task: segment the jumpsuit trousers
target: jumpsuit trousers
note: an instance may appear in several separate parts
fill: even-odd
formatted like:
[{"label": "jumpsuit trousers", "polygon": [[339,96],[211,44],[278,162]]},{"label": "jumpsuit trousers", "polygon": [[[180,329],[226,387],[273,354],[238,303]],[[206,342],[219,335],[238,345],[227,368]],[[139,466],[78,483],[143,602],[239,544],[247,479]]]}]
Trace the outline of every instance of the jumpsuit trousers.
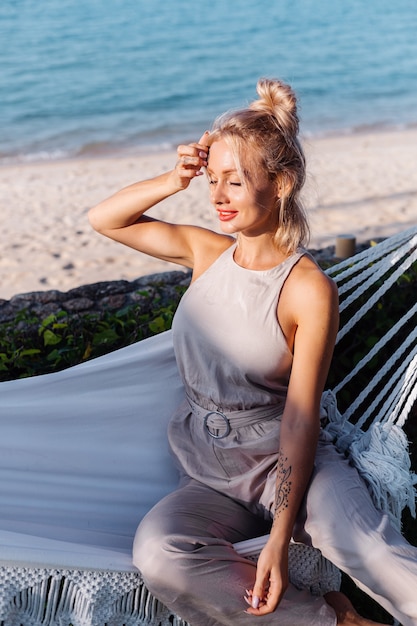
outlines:
[{"label": "jumpsuit trousers", "polygon": [[[134,544],[134,563],[140,570],[147,586],[161,601],[194,626],[273,624],[284,626],[336,624],[334,613],[320,598],[313,599],[310,593],[297,591],[291,585],[276,613],[260,617],[245,614],[244,590],[253,587],[255,576],[255,565],[238,554],[233,548],[232,543],[263,534],[268,531],[268,524],[262,515],[257,515],[242,503],[193,479],[184,477],[179,489],[158,503],[142,521],[137,531]],[[417,626],[417,548],[410,545],[390,523],[388,517],[375,509],[362,477],[323,435],[319,442],[313,475],[294,532],[294,540],[306,542],[321,550],[322,554],[353,579],[359,586],[405,626]]]}]

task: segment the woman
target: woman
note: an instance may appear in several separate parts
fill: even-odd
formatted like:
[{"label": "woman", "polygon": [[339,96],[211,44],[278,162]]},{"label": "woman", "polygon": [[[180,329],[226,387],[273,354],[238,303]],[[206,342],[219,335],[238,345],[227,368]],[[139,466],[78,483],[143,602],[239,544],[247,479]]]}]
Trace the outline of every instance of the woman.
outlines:
[{"label": "woman", "polygon": [[[153,508],[137,529],[133,558],[151,592],[193,626],[264,623],[285,625],[370,624],[356,614],[346,597],[335,591],[325,595],[326,602],[294,589],[288,582],[288,546],[291,536],[312,543],[406,624],[417,624],[417,605],[412,591],[417,583],[417,551],[406,544],[375,509],[361,480],[320,432],[320,403],[338,328],[337,289],[303,248],[309,229],[298,197],[305,178],[305,160],[298,138],[296,99],[290,87],[278,81],[264,79],[258,82],[258,99],[244,110],[224,115],[197,143],[179,146],[176,168],[158,177],[125,188],[90,211],[90,222],[97,231],[142,252],[192,268],[192,282],[179,307],[172,327],[177,362],[187,394],[187,402],[177,410],[169,426],[169,442],[181,475],[180,488]],[[164,223],[144,215],[149,208],[187,187],[206,167],[212,204],[217,212],[221,233],[193,226]],[[270,531],[270,538],[261,553],[256,567],[233,551],[232,543]],[[375,564],[375,546],[392,574],[387,578]],[[401,577],[401,586],[392,583],[392,575]]]}]

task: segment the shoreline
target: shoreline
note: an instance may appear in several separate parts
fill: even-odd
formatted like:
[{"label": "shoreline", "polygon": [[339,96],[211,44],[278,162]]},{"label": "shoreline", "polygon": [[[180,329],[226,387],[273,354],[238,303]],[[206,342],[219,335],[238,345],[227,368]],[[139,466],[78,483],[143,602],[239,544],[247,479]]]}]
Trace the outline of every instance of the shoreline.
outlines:
[{"label": "shoreline", "polygon": [[[148,257],[102,237],[92,230],[86,217],[89,208],[122,187],[139,180],[151,177],[168,170],[175,162],[175,150],[163,150],[146,154],[111,155],[47,161],[27,162],[0,165],[0,203],[3,220],[0,254],[0,299],[9,299],[16,294],[55,289],[65,291],[84,284],[115,280],[133,280],[141,276],[183,268]],[[359,243],[375,238],[385,237],[416,224],[417,218],[417,127],[399,130],[392,129],[350,134],[312,136],[303,139],[307,160],[307,180],[303,197],[310,220],[312,235],[308,247],[314,250],[334,245],[337,235],[353,234]],[[194,224],[218,230],[217,221],[209,204],[205,177],[193,181],[189,189],[166,200],[149,212],[169,221]]]},{"label": "shoreline", "polygon": [[[63,150],[41,151],[32,153],[14,154],[3,154],[0,158],[0,168],[11,166],[40,165],[94,159],[113,159],[133,157],[140,158],[149,154],[164,154],[174,152],[179,143],[193,142],[195,138],[192,134],[188,139],[184,136],[179,137],[177,143],[171,140],[141,144],[135,144],[131,142],[124,144],[105,142],[88,143],[84,146],[71,152]],[[383,122],[363,123],[350,127],[323,128],[319,130],[300,130],[301,141],[317,141],[323,139],[340,138],[344,137],[359,138],[364,135],[375,135],[389,133],[401,133],[412,132],[417,129],[417,119],[415,120],[395,123]]]}]

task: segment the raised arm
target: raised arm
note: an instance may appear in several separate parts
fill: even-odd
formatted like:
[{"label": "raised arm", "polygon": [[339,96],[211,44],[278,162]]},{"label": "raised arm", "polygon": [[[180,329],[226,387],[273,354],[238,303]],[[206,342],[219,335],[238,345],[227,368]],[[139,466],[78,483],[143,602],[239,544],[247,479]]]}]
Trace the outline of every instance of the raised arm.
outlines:
[{"label": "raised arm", "polygon": [[273,612],[280,601],[288,584],[288,547],[298,511],[312,473],[320,427],[319,415],[321,398],[332,356],[338,325],[338,300],[336,286],[308,259],[302,259],[285,285],[285,309],[283,319],[287,328],[292,327],[288,316],[293,316],[294,356],[285,409],[281,423],[274,517],[270,537],[258,560],[256,582],[248,597],[252,605],[248,612],[259,615]]},{"label": "raised arm", "polygon": [[207,232],[194,226],[186,226],[167,223],[145,216],[146,211],[165,199],[187,188],[193,178],[202,174],[201,168],[207,165],[208,150],[207,136],[203,135],[199,143],[178,146],[178,159],[174,169],[157,177],[130,185],[94,207],[89,212],[89,220],[94,229],[104,235],[123,244],[155,257],[190,267],[194,265],[195,250],[201,238],[207,237]]}]

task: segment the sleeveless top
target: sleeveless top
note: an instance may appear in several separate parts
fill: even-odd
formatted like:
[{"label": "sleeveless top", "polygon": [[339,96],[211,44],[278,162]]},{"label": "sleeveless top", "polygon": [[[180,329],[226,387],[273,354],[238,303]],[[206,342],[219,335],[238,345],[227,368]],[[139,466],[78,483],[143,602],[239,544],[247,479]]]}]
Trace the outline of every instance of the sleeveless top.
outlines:
[{"label": "sleeveless top", "polygon": [[272,269],[264,270],[249,270],[238,265],[234,260],[235,244],[230,247],[192,284],[184,295],[175,316],[173,326],[173,340],[179,370],[188,396],[206,409],[238,410],[273,404],[284,405],[292,361],[292,356],[277,319],[277,307],[281,291],[287,277],[304,252],[300,250]]},{"label": "sleeveless top", "polygon": [[277,319],[277,307],[282,288],[293,267],[305,252],[301,249],[276,267],[263,271],[256,271],[243,268],[234,261],[235,244],[229,248],[192,284],[184,295],[175,315],[173,326],[173,340],[179,370],[184,383],[187,399],[178,409],[171,419],[168,428],[168,437],[171,451],[183,480],[190,477],[243,503],[251,509],[269,519],[274,501],[280,426],[293,358]]}]

